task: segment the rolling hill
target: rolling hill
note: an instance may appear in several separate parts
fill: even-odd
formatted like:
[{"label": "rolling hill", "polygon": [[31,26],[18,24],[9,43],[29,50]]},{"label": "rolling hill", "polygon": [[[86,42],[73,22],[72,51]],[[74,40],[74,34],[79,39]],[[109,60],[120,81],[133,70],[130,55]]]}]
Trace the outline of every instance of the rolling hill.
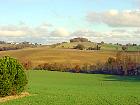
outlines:
[{"label": "rolling hill", "polygon": [[2,51],[0,52],[0,56],[11,56],[16,58],[20,60],[28,60],[32,61],[32,62],[34,66],[39,64],[46,63],[52,63],[69,64],[80,64],[78,65],[85,64],[94,64],[98,62],[104,62],[106,61],[108,57],[113,56],[111,57],[115,56],[116,52],[110,51],[83,51],[72,49],[66,49],[54,48],[42,47],[39,47],[35,48],[29,48],[17,50],[6,51]]},{"label": "rolling hill", "polygon": [[[68,49],[72,49],[76,47],[74,46],[77,46],[79,44],[83,45],[85,48],[86,49],[90,48],[88,47],[96,48],[97,45],[101,46],[101,50],[104,51],[121,51],[122,49],[122,45],[118,45],[105,43],[104,44],[93,42],[89,42],[91,41],[87,42],[64,42],[55,44],[48,46],[51,48],[59,48]],[[127,48],[127,51],[140,51],[140,45],[136,45],[138,46],[127,46],[128,50]]]}]

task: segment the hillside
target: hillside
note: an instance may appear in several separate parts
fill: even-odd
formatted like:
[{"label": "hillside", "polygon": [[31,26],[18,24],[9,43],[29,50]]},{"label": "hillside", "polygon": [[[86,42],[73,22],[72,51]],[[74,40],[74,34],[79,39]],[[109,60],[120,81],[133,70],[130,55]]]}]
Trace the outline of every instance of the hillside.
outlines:
[{"label": "hillside", "polygon": [[5,55],[11,56],[17,58],[21,60],[31,60],[34,66],[39,64],[46,63],[53,63],[70,64],[94,64],[100,61],[101,62],[105,62],[107,58],[111,56],[115,56],[116,53],[115,52],[107,51],[83,51],[72,49],[65,49],[53,48],[43,47],[39,47],[37,48],[29,48],[17,50],[6,51],[2,51],[0,52],[0,56],[7,56]]},{"label": "hillside", "polygon": [[78,37],[78,38],[69,39],[71,40],[68,42],[57,43],[50,46],[50,47],[55,48],[61,48],[72,49],[76,47],[78,44],[79,46],[79,44],[84,46],[86,50],[87,49],[90,47],[95,48],[97,45],[97,43],[89,41],[87,38],[82,38]]},{"label": "hillside", "polygon": [[[79,44],[83,45],[85,48],[86,49],[90,48],[88,47],[96,48],[97,44],[98,43],[92,42],[66,42],[62,43],[59,43],[51,45],[50,44],[50,48],[59,48],[63,49],[61,48],[65,49],[63,48],[68,49],[72,49]],[[104,51],[121,51],[122,50],[122,46],[121,45],[109,44],[106,43],[102,44],[98,44],[101,46],[101,50]],[[138,46],[126,46],[128,47],[127,51],[140,51],[140,45]]]},{"label": "hillside", "polygon": [[96,45],[96,43],[92,42],[70,42],[72,43],[66,42],[68,43],[61,43],[55,46],[55,48],[68,48],[72,49],[73,48],[79,44],[86,46],[84,47],[86,48],[91,47],[95,47]]}]

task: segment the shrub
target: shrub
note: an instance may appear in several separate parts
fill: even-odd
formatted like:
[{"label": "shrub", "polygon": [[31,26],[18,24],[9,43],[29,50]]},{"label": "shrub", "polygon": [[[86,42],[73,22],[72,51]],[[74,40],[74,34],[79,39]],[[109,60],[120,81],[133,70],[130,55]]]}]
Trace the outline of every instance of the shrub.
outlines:
[{"label": "shrub", "polygon": [[75,48],[75,49],[84,50],[85,48],[85,46],[81,44],[78,44]]},{"label": "shrub", "polygon": [[90,47],[88,48],[86,49],[88,50],[96,50],[96,48]]},{"label": "shrub", "polygon": [[27,83],[27,79],[26,75],[22,66],[16,59],[6,56],[7,57],[2,57],[4,58],[0,59],[0,97],[4,97],[5,96],[19,94],[24,91],[25,87]]},{"label": "shrub", "polygon": [[78,37],[79,38],[70,39],[70,42],[88,42],[90,41],[86,38],[82,38]]},{"label": "shrub", "polygon": [[24,58],[24,61],[23,59],[19,60],[21,61],[21,63],[26,70],[28,70],[32,69],[32,64],[31,60]]},{"label": "shrub", "polygon": [[100,47],[97,43],[96,50],[101,50],[101,45]]},{"label": "shrub", "polygon": [[129,48],[126,46],[122,46],[122,50],[125,51]]},{"label": "shrub", "polygon": [[74,68],[75,72],[78,73],[79,73],[81,69],[79,65],[76,65]]}]

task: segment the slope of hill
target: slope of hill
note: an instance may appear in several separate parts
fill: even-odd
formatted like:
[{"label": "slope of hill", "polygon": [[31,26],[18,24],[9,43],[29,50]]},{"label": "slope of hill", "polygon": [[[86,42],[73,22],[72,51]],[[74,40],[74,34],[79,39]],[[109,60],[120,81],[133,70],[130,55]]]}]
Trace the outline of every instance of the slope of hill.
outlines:
[{"label": "slope of hill", "polygon": [[37,64],[48,63],[52,63],[69,64],[94,64],[98,62],[105,62],[109,56],[115,56],[115,52],[107,51],[83,51],[71,49],[65,49],[53,48],[43,47],[39,47],[37,48],[29,48],[17,50],[6,51],[2,51],[0,52],[0,56],[7,56],[5,55],[11,56],[17,58],[21,60],[31,60],[34,66],[39,65]]},{"label": "slope of hill", "polygon": [[[76,47],[74,46],[77,46],[79,44],[83,45],[87,50],[89,47],[96,48],[97,47],[97,43],[93,42],[62,42],[64,43],[59,43],[51,45],[50,44],[50,48],[61,48],[72,49]],[[102,51],[121,51],[122,49],[122,45],[108,44],[104,43],[106,44],[99,44],[99,46],[100,46]],[[127,48],[127,51],[140,51],[140,46],[136,45],[138,46],[127,46],[128,50]]]},{"label": "slope of hill", "polygon": [[95,47],[96,45],[96,43],[92,42],[70,42],[72,43],[66,42],[68,43],[63,43],[56,45],[55,49],[56,48],[73,48],[79,44],[84,45],[86,47],[84,48]]}]

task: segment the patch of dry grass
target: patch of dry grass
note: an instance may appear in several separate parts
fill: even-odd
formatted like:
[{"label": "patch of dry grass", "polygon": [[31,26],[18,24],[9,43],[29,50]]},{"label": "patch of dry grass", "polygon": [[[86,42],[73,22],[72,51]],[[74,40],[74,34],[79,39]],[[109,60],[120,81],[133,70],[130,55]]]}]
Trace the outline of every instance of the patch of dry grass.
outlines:
[{"label": "patch of dry grass", "polygon": [[109,51],[83,51],[71,49],[55,49],[44,47],[41,47],[37,48],[31,48],[18,50],[10,51],[6,51],[0,52],[0,56],[6,56],[6,55],[14,57],[21,60],[31,60],[33,64],[33,66],[44,63],[52,63],[69,64],[80,64],[78,65],[85,64],[95,64],[95,63],[100,61],[101,62],[105,62],[108,57],[116,55],[114,54],[116,53]]},{"label": "patch of dry grass", "polygon": [[33,66],[36,66],[40,64],[47,63],[52,63],[67,64],[75,65],[76,64],[80,65],[85,64],[96,64],[98,62],[104,63],[108,58],[109,57],[113,57],[117,54],[116,53],[115,51],[83,51],[72,49],[60,49],[54,48],[42,47],[39,47],[35,48],[29,48],[17,50],[9,51],[2,51],[0,52],[0,56],[7,56],[5,55],[11,56],[23,61],[24,60],[30,60],[32,62]]},{"label": "patch of dry grass", "polygon": [[0,98],[0,103],[12,100],[21,98],[31,95],[27,92],[24,92],[19,95],[8,96]]}]

